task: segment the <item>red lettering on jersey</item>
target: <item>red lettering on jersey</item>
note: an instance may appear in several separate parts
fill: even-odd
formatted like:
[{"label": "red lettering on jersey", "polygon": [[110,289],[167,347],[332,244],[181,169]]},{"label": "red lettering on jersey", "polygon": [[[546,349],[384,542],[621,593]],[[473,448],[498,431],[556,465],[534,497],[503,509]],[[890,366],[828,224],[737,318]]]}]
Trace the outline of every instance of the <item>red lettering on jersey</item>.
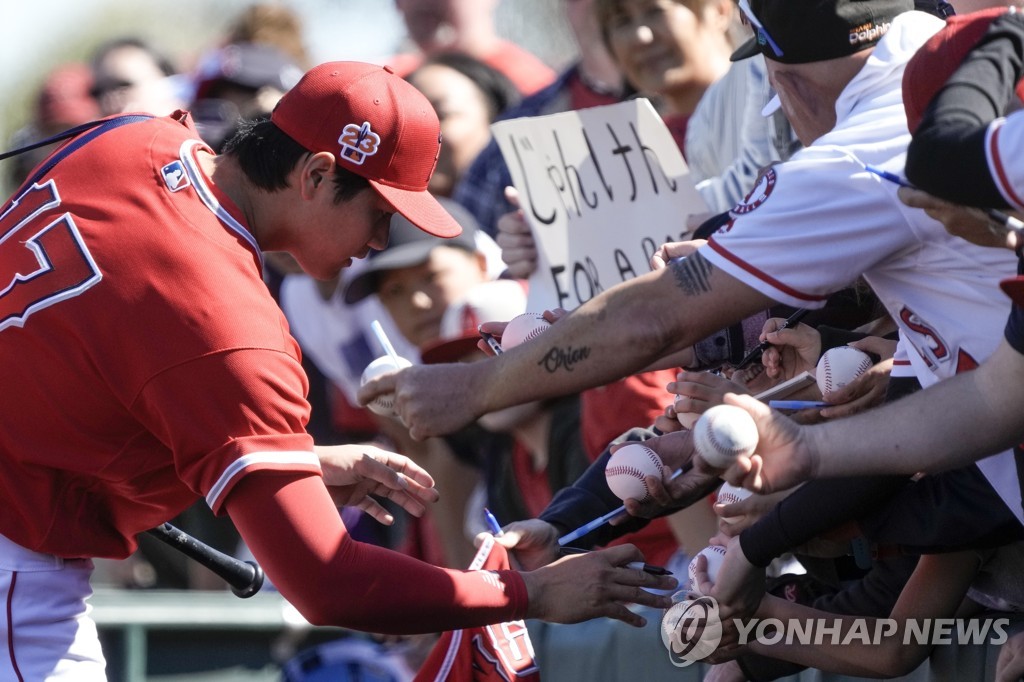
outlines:
[{"label": "red lettering on jersey", "polygon": [[534,660],[534,652],[525,623],[520,620],[490,625],[486,627],[493,648],[501,658],[506,668],[518,675],[536,670],[537,666]]},{"label": "red lettering on jersey", "polygon": [[970,354],[962,350],[959,350],[956,371],[957,374],[964,372],[974,370],[980,365]]},{"label": "red lettering on jersey", "polygon": [[51,180],[42,186],[33,185],[20,195],[0,217],[0,331],[11,326],[22,327],[30,315],[55,303],[78,295],[98,282],[102,278],[69,213],[49,219],[46,215],[61,204],[55,183]]},{"label": "red lettering on jersey", "polygon": [[900,310],[899,316],[902,322],[911,330],[923,337],[927,342],[927,347],[922,347],[919,343],[914,343],[914,339],[909,339],[929,366],[933,366],[945,360],[949,355],[949,351],[947,345],[934,329],[930,328],[916,313],[905,307]]}]

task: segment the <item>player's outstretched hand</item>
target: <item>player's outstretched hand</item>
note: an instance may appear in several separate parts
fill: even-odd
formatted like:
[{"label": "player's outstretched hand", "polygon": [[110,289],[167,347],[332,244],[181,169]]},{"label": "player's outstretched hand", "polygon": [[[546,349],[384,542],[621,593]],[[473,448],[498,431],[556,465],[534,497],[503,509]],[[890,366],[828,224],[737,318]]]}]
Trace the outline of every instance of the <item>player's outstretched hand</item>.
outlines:
[{"label": "player's outstretched hand", "polygon": [[534,237],[520,206],[517,189],[510,187],[505,187],[505,197],[516,209],[500,217],[497,222],[497,232],[495,240],[501,250],[502,259],[508,267],[508,272],[512,277],[522,279],[528,278],[537,268],[537,251]]},{"label": "player's outstretched hand", "polygon": [[[751,396],[727,394],[724,403],[741,407],[752,416],[757,427],[759,439],[755,454],[749,457],[740,456],[732,466],[720,475],[730,483],[763,494],[784,490],[813,477],[816,464],[815,456],[805,437],[806,429]],[[708,466],[698,457],[696,470]]]},{"label": "player's outstretched hand", "polygon": [[627,568],[626,564],[643,560],[643,555],[635,546],[626,544],[588,553],[567,556],[539,569],[522,574],[529,594],[529,604],[526,617],[558,623],[575,623],[599,617],[615,618],[635,627],[644,627],[646,620],[625,606],[632,603],[657,608],[668,608],[671,604],[670,596],[651,593],[644,589],[673,590],[678,582],[670,576],[653,576],[637,568]]},{"label": "player's outstretched hand", "polygon": [[780,381],[787,380],[804,371],[814,371],[821,353],[821,336],[814,328],[804,324],[798,324],[792,327],[779,330],[786,318],[769,318],[765,323],[760,336],[760,341],[767,341],[772,344],[763,352],[761,361],[769,378]]},{"label": "player's outstretched hand", "polygon": [[495,536],[495,541],[508,549],[511,555],[523,570],[534,570],[555,561],[559,557],[558,531],[553,525],[539,519],[531,519],[512,523],[503,527],[503,535]]},{"label": "player's outstretched hand", "polygon": [[434,487],[434,481],[428,472],[406,457],[371,445],[351,444],[334,446],[316,446],[316,453],[320,461],[325,483],[335,503],[339,506],[354,506],[361,509],[383,524],[390,525],[394,522],[393,516],[371,496],[389,498],[411,514],[418,517],[424,513],[428,504],[436,502],[439,496]]}]

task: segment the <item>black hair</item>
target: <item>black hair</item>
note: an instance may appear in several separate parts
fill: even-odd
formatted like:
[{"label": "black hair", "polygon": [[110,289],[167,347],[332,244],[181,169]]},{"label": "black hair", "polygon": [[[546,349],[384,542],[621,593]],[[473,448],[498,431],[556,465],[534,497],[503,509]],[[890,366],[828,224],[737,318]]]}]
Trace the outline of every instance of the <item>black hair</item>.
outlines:
[{"label": "black hair", "polygon": [[[283,190],[287,185],[287,177],[303,157],[310,152],[270,121],[269,116],[240,122],[233,136],[223,144],[223,153],[236,158],[242,171],[250,182],[257,187],[269,191]],[[335,188],[335,203],[339,204],[352,198],[362,191],[370,188],[369,181],[336,164],[333,180]]]},{"label": "black hair", "polygon": [[467,54],[459,52],[439,52],[428,57],[405,79],[412,81],[419,70],[427,66],[434,65],[444,66],[456,71],[472,81],[484,96],[488,106],[489,119],[493,121],[496,117],[508,108],[518,103],[523,95],[505,74],[485,63]]}]

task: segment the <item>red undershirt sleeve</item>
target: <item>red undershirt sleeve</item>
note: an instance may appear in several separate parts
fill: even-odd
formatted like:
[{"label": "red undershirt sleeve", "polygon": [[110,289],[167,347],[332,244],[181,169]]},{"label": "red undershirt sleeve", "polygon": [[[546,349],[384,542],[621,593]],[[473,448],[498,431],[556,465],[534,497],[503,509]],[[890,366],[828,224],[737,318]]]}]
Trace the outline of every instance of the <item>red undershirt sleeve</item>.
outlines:
[{"label": "red undershirt sleeve", "polygon": [[255,557],[282,595],[314,625],[331,625],[386,634],[411,634],[452,630],[524,618],[527,605],[527,591],[521,576],[514,571],[462,571],[439,568],[393,551],[353,540],[346,530],[321,478],[310,474],[260,471],[245,476],[229,493],[224,506]]}]

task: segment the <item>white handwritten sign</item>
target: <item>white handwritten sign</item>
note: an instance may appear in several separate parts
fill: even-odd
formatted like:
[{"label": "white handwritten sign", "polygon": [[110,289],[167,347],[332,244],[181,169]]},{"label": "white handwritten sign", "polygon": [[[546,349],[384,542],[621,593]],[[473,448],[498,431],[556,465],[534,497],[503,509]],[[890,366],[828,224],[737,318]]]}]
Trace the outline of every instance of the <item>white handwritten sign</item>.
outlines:
[{"label": "white handwritten sign", "polygon": [[637,99],[615,104],[545,116],[514,119],[493,124],[492,129],[508,165],[523,209],[538,246],[538,270],[530,277],[529,311],[560,307],[571,310],[610,287],[650,271],[649,258],[662,243],[687,239],[686,216],[708,211],[689,176],[689,170],[670,132],[647,99]]}]

